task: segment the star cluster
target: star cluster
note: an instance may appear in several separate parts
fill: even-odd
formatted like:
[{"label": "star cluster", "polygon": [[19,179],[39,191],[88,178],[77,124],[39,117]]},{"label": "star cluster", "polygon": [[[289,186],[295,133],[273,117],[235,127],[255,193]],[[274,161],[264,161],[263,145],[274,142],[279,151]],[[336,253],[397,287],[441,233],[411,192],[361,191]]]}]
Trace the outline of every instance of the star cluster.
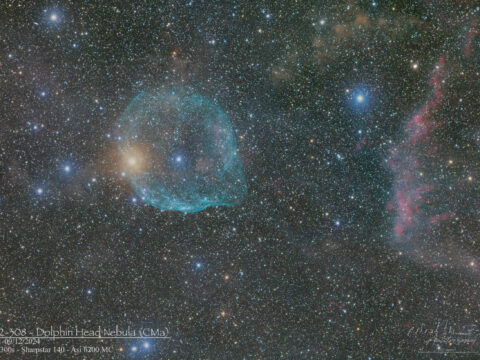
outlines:
[{"label": "star cluster", "polygon": [[[3,94],[0,115],[0,328],[47,328],[51,326],[169,328],[169,339],[103,339],[83,343],[112,345],[115,353],[84,356],[91,359],[421,359],[454,352],[477,354],[480,330],[473,331],[477,342],[459,345],[456,337],[429,343],[427,332],[441,323],[454,327],[477,326],[480,316],[479,182],[480,178],[480,36],[478,28],[480,9],[476,1],[443,2],[439,1],[221,1],[62,1],[50,2],[13,0],[0,3],[0,83]],[[122,140],[117,121],[127,106],[141,91],[178,84],[189,86],[220,106],[231,120],[249,191],[242,204],[232,207],[211,207],[196,213],[157,210],[134,192],[127,180],[129,173],[147,171],[148,153],[139,147],[122,156],[117,149]],[[179,151],[166,160],[181,169],[190,165],[189,154]],[[83,344],[79,339],[66,339],[66,347]]]}]

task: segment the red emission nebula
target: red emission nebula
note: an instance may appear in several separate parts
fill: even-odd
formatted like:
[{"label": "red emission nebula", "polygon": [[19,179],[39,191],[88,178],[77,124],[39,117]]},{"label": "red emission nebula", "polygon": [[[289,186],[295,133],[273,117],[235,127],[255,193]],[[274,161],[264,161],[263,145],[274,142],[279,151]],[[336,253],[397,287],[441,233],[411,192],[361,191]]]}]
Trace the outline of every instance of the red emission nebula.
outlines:
[{"label": "red emission nebula", "polygon": [[[443,131],[448,121],[442,109],[445,102],[456,95],[446,93],[446,85],[448,81],[448,55],[442,55],[437,61],[429,82],[431,92],[424,104],[405,124],[403,140],[390,148],[386,163],[394,176],[392,199],[387,205],[387,209],[391,212],[393,220],[393,230],[391,245],[417,262],[435,268],[448,268],[465,269],[469,272],[480,272],[479,260],[463,247],[455,243],[455,236],[446,235],[445,230],[459,220],[446,193],[460,191],[465,185],[465,180],[452,180],[451,176],[448,181],[440,180],[446,177],[441,170],[454,162],[446,159],[439,143],[436,139],[439,132]],[[476,23],[468,33],[464,54],[466,60],[472,56],[471,43],[476,31]]]}]

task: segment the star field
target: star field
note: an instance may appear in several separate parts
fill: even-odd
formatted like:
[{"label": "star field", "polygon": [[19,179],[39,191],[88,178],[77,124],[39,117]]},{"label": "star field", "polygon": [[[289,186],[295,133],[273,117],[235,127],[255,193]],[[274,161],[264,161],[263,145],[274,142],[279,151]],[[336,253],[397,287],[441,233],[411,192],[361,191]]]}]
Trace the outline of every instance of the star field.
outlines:
[{"label": "star field", "polygon": [[[0,5],[0,272],[0,329],[67,327],[96,328],[168,328],[168,339],[68,339],[42,342],[43,346],[112,345],[113,353],[39,354],[40,359],[383,359],[478,358],[480,353],[480,249],[479,245],[480,145],[480,8],[476,1],[221,1],[3,1]],[[212,206],[198,212],[163,211],[148,204],[130,185],[129,174],[149,172],[147,152],[140,146],[123,155],[117,150],[125,137],[118,122],[128,105],[142,91],[180,86],[190,87],[224,111],[232,126],[248,189],[243,202],[234,206]],[[175,171],[192,170],[192,150],[176,149],[166,160]],[[36,358],[17,349],[15,354],[0,353],[0,359]],[[433,330],[449,328],[448,334]]]}]

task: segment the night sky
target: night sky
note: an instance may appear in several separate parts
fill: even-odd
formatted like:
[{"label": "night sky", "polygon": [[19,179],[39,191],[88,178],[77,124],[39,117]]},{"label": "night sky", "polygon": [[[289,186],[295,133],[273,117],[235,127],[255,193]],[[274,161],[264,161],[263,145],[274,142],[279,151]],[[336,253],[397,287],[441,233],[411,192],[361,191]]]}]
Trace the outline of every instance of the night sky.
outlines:
[{"label": "night sky", "polygon": [[[12,355],[0,352],[0,359],[380,359],[480,359],[480,201],[480,8],[477,1],[336,1],[148,1],[0,1],[0,327],[7,336],[10,329],[99,328],[168,329],[168,339],[70,339],[42,340],[42,347],[66,346],[65,354],[22,354],[20,344]],[[128,163],[119,150],[122,136],[119,121],[132,100],[144,90],[187,87],[223,110],[231,124],[248,189],[242,202],[233,206],[213,206],[191,213],[156,208],[140,197],[129,182]],[[113,345],[113,354],[70,353],[71,345]],[[195,151],[185,153],[185,167],[194,166]],[[197,136],[191,142],[208,143]]]}]

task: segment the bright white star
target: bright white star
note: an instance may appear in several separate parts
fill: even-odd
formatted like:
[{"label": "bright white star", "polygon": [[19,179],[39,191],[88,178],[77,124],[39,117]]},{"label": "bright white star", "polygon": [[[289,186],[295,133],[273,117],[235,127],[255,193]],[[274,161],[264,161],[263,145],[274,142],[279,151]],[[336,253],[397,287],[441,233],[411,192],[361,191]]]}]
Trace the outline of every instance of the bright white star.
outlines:
[{"label": "bright white star", "polygon": [[49,20],[53,23],[57,23],[60,19],[60,17],[58,13],[56,12],[51,12],[49,16]]}]

